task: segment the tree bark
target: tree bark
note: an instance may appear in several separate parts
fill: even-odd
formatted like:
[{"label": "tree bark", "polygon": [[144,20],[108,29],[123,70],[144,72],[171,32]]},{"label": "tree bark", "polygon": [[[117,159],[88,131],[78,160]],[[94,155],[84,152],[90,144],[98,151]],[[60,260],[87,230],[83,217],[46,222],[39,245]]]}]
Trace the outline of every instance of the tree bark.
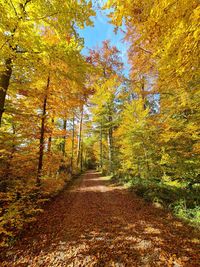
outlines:
[{"label": "tree bark", "polygon": [[102,171],[103,167],[103,144],[102,141],[103,143],[102,139],[103,135],[102,130],[103,124],[102,126],[102,122],[101,120],[100,129],[100,168]]},{"label": "tree bark", "polygon": [[112,125],[112,117],[113,116],[109,115],[109,122],[108,137],[108,150],[109,166],[109,172],[111,173],[113,169],[113,154],[112,156],[113,152],[113,131],[111,123]]},{"label": "tree bark", "polygon": [[81,150],[82,134],[82,129],[83,113],[83,106],[81,109],[81,115],[79,124],[79,128],[78,141],[77,157],[77,167],[79,167],[81,158]]},{"label": "tree bark", "polygon": [[142,78],[141,93],[143,104],[143,109],[146,110],[147,109],[146,105],[146,101],[145,88],[145,81],[143,76]]},{"label": "tree bark", "polygon": [[66,144],[66,134],[67,120],[64,120],[63,125],[63,129],[65,132],[63,138],[63,142],[62,147],[63,157],[65,157],[66,152],[65,148]]},{"label": "tree bark", "polygon": [[44,146],[45,138],[45,127],[46,111],[48,95],[50,83],[50,73],[47,80],[47,84],[44,97],[43,104],[42,117],[41,121],[40,138],[39,155],[38,165],[38,169],[36,181],[36,184],[39,186],[41,182],[40,179],[42,173],[43,165]]},{"label": "tree bark", "polygon": [[71,174],[73,174],[73,167],[74,153],[74,144],[75,130],[75,118],[73,114],[72,127],[73,127],[72,130],[72,140],[71,155]]},{"label": "tree bark", "polygon": [[83,170],[83,138],[81,141],[80,155],[80,169],[82,173]]},{"label": "tree bark", "polygon": [[4,110],[5,105],[5,101],[7,92],[9,85],[10,80],[12,72],[12,60],[11,58],[7,58],[5,62],[5,71],[4,69],[1,73],[0,71],[0,125],[1,127],[2,116],[5,109]]},{"label": "tree bark", "polygon": [[[50,135],[48,139],[48,153],[51,153],[52,139],[52,131],[51,129]],[[53,126],[54,120],[54,119],[53,117],[51,121],[51,122]]]}]

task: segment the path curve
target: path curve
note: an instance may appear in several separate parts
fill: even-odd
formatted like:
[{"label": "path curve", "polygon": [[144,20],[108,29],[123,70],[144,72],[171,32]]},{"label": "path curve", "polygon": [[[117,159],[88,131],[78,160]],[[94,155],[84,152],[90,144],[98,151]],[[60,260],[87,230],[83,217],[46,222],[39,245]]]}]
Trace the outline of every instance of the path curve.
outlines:
[{"label": "path curve", "polygon": [[199,246],[197,235],[192,228],[183,224],[180,220],[176,219],[168,212],[154,207],[121,187],[110,185],[106,178],[93,171],[90,171],[83,175],[70,190],[67,190],[54,200],[40,216],[38,220],[16,245],[7,252],[7,256],[0,264],[0,266],[17,267],[78,267],[84,266],[93,267],[108,266],[124,267],[173,266],[177,267],[182,266],[188,266],[195,267],[200,266]]}]

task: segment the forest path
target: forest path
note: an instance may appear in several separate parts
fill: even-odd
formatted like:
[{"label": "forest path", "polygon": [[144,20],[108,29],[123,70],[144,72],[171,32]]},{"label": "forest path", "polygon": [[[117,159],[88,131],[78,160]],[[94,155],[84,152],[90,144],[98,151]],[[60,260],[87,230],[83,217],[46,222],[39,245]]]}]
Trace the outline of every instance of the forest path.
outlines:
[{"label": "forest path", "polygon": [[200,266],[200,259],[197,236],[191,227],[185,225],[178,220],[172,217],[169,212],[159,209],[137,197],[123,188],[114,186],[110,184],[106,177],[102,177],[94,171],[90,171],[77,180],[70,190],[66,190],[51,203],[47,207],[44,212],[40,215],[38,220],[16,245],[7,252],[7,257],[0,265],[11,267],[17,266],[22,267],[29,266],[40,267],[74,266],[72,267],[87,266],[114,266],[118,267],[149,266],[190,266],[195,267]]}]

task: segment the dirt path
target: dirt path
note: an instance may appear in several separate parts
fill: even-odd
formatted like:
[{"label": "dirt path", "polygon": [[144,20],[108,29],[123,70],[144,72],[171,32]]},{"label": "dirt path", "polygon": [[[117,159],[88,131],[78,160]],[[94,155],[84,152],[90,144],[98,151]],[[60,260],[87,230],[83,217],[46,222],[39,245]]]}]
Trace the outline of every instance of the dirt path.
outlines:
[{"label": "dirt path", "polygon": [[94,172],[87,172],[77,184],[68,191],[67,190],[63,193],[51,203],[39,219],[16,246],[7,252],[7,257],[0,265],[10,267],[21,266],[19,267],[32,266],[40,267],[47,266],[51,267],[64,266],[62,267],[71,266],[77,267],[82,266],[114,266],[118,267],[149,266],[190,266],[195,267],[200,266],[200,259],[197,235],[192,228],[183,225],[179,220],[175,219],[167,212],[156,208],[122,188],[109,185],[105,178]]}]

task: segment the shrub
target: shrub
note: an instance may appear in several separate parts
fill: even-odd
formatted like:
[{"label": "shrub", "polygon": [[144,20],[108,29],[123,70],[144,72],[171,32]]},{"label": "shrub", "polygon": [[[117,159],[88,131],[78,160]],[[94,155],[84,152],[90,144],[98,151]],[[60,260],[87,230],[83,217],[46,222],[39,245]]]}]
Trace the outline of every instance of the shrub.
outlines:
[{"label": "shrub", "polygon": [[135,192],[138,196],[142,197],[146,200],[154,203],[158,203],[167,208],[171,209],[174,214],[179,217],[187,220],[191,222],[196,224],[200,224],[200,188],[197,186],[191,189],[187,189],[184,184],[180,184],[172,185],[158,180],[152,179],[146,180],[148,179],[141,179],[137,177],[135,178],[127,175],[121,176],[115,176],[113,181],[119,182],[129,186],[131,191]]}]

